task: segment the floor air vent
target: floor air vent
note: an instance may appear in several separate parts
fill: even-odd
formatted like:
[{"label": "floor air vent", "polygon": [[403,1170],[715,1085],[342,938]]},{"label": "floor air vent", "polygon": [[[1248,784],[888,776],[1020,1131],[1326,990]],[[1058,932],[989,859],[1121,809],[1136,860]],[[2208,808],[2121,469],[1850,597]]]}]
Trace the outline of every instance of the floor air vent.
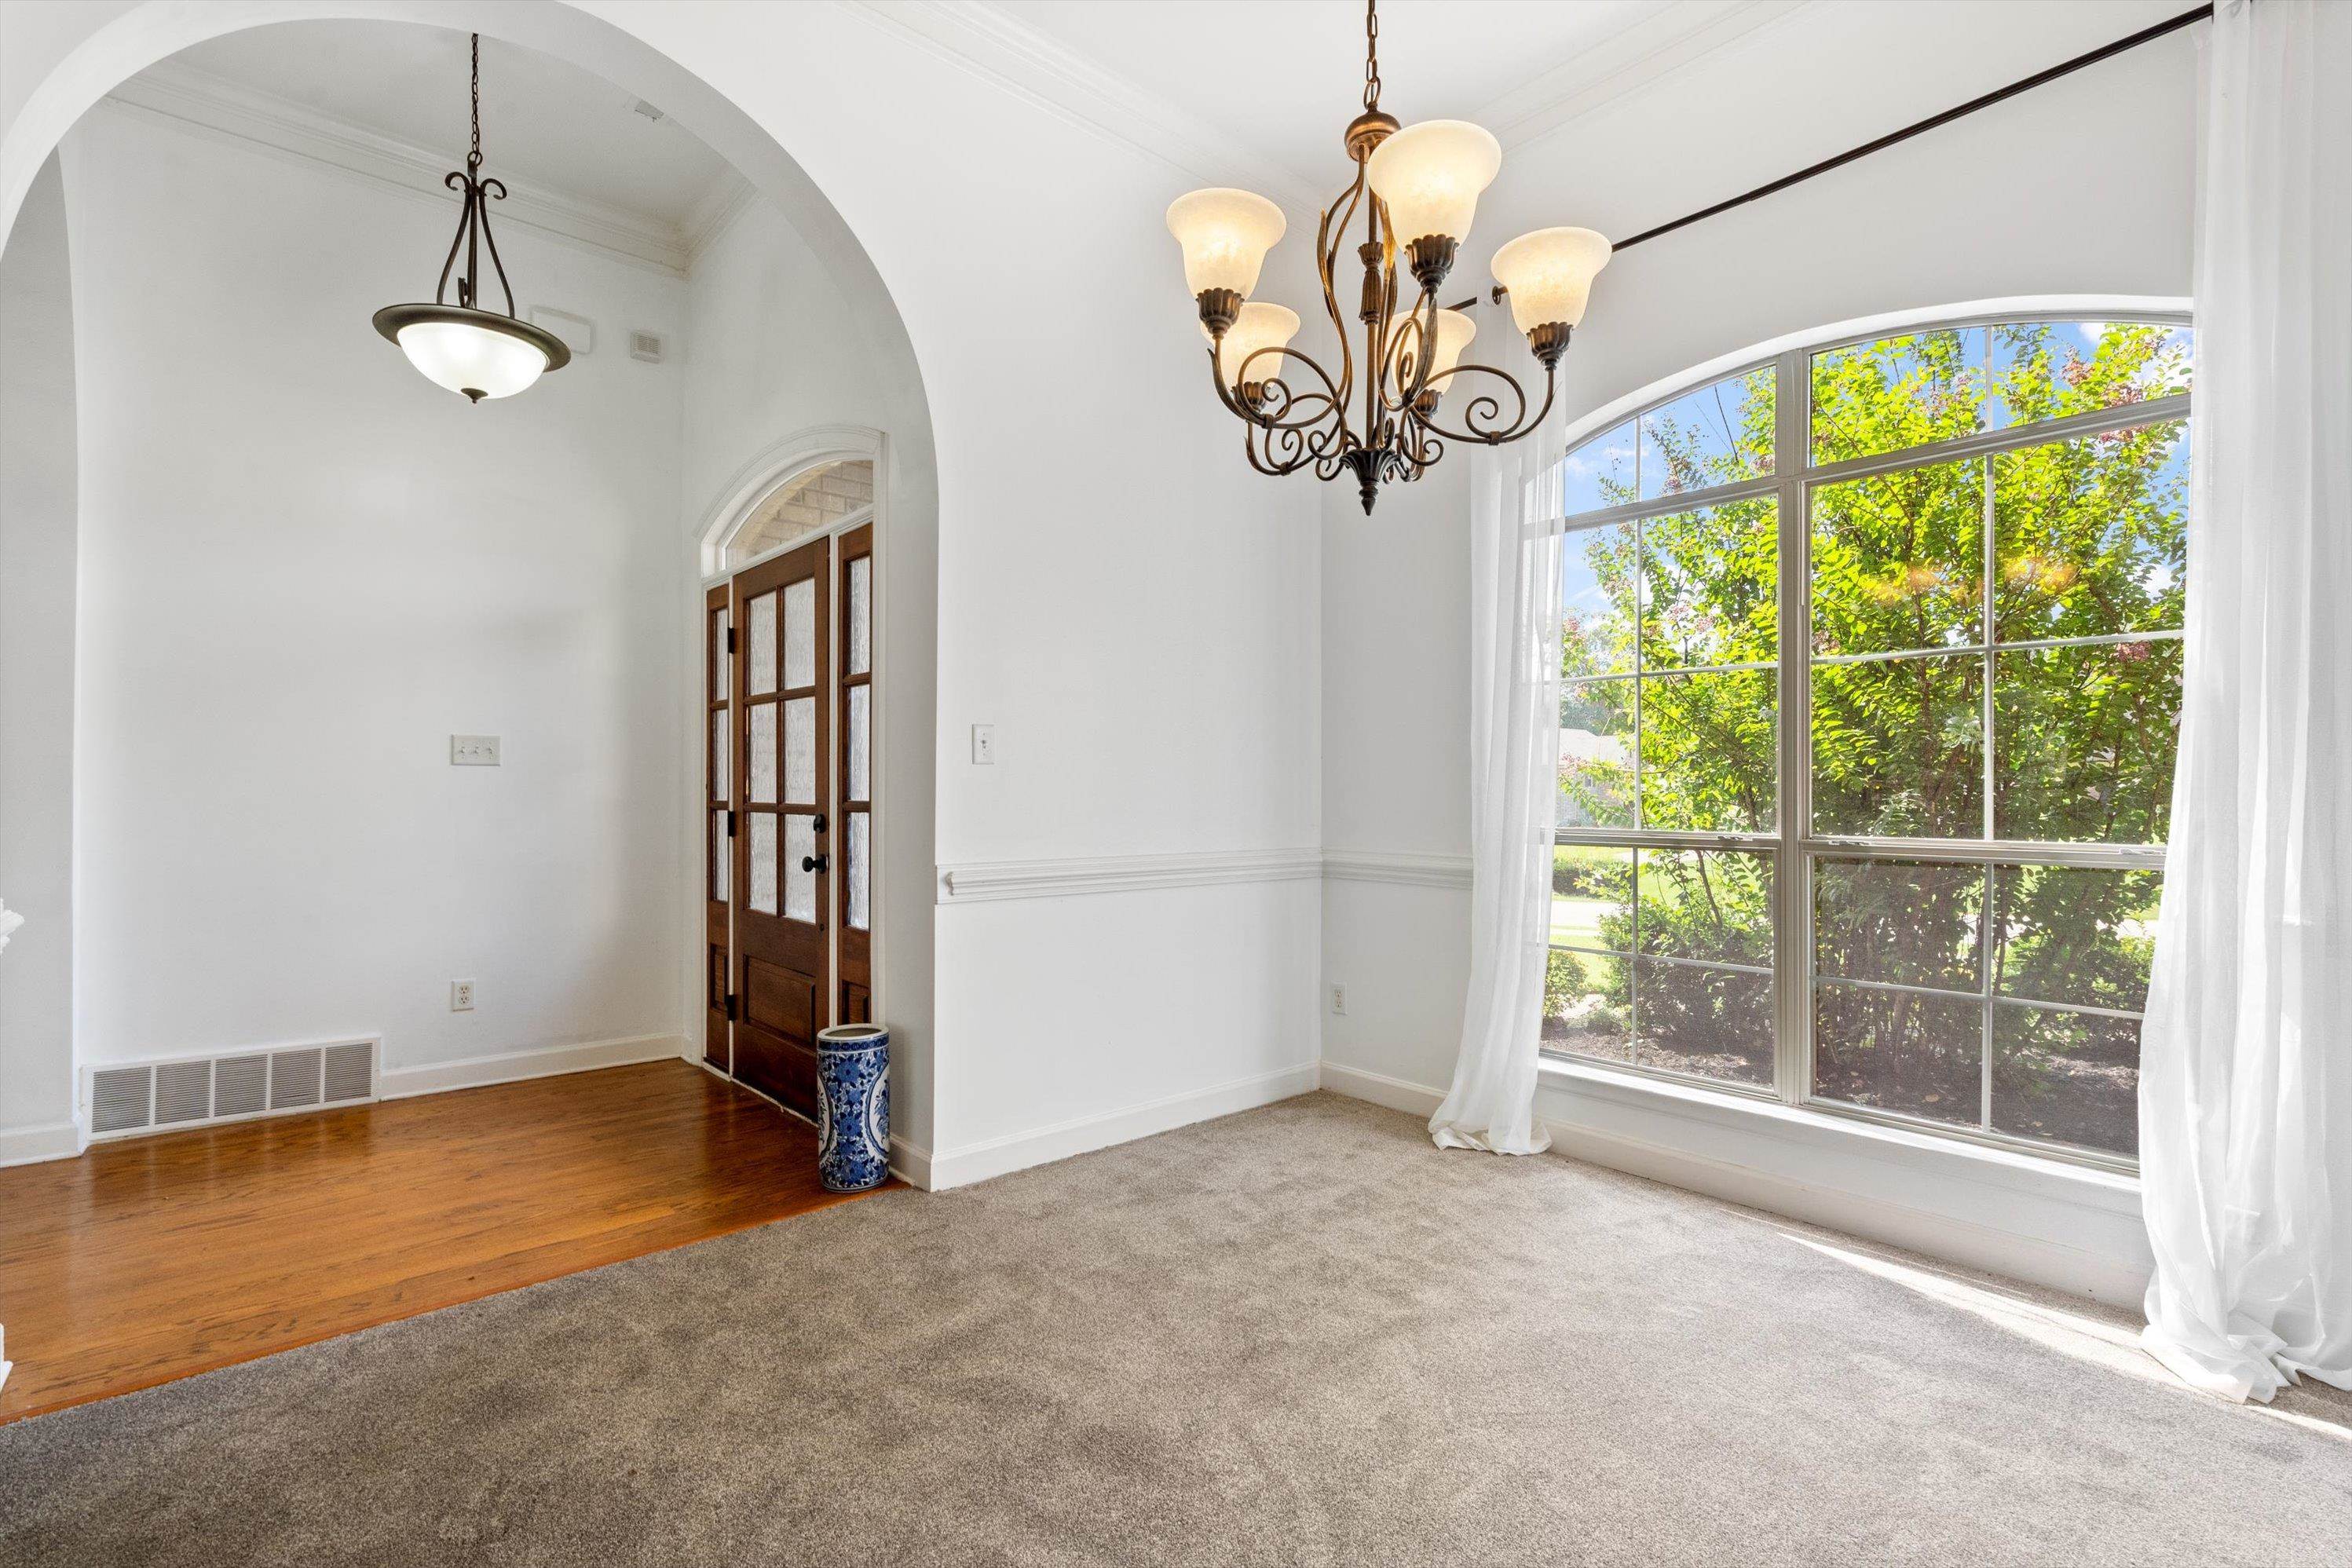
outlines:
[{"label": "floor air vent", "polygon": [[210,1058],[191,1058],[89,1069],[87,1091],[93,1140],[364,1102],[374,1098],[378,1040],[367,1039]]}]

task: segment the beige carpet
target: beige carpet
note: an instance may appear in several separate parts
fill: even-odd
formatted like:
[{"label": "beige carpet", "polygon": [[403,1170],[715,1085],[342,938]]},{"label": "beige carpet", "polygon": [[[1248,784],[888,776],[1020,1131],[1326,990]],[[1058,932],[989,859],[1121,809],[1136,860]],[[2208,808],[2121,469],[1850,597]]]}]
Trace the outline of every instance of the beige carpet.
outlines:
[{"label": "beige carpet", "polygon": [[104,1404],[0,1428],[0,1563],[142,1564],[1616,1563],[2313,1564],[2352,1563],[2352,1401],[2297,1393],[2274,1412],[2221,1406],[2159,1381],[2126,1345],[2123,1324],[1568,1160],[1436,1153],[1412,1119],[1320,1094],[943,1196],[898,1193],[495,1298]]}]

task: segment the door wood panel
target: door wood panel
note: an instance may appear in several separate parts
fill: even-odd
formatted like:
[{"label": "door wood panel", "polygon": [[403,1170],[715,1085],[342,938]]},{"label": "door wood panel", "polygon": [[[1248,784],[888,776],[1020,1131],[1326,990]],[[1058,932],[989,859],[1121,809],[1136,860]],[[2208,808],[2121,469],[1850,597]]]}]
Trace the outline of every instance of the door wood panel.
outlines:
[{"label": "door wood panel", "polygon": [[833,693],[831,538],[822,538],[739,574],[731,582],[730,614],[735,635],[731,721],[736,781],[731,904],[736,1008],[732,1067],[736,1078],[805,1115],[815,1115],[815,1030],[823,1027],[833,894],[831,823],[826,814],[834,752],[827,711]]}]

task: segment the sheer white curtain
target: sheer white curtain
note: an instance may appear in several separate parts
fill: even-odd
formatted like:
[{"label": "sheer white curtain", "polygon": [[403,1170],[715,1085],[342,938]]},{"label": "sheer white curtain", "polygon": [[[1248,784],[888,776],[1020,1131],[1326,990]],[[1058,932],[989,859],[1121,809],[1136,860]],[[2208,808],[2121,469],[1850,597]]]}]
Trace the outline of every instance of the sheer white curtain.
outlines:
[{"label": "sheer white curtain", "polygon": [[2186,690],[2167,881],[2144,1040],[2140,1099],[2143,1198],[2158,1268],[2147,1299],[2147,1347],[2189,1382],[2232,1397],[2266,1399],[2298,1374],[2352,1388],[2352,6],[2290,0],[2223,0],[2210,37],[2197,257],[2197,354]]},{"label": "sheer white curtain", "polygon": [[1534,1118],[1543,993],[1547,967],[1560,679],[1560,540],[1552,525],[1561,515],[1561,426],[1551,423],[1519,443],[1473,454],[1471,528],[1472,712],[1472,962],[1458,1060],[1450,1092],[1429,1124],[1437,1145],[1508,1154],[1537,1154],[1549,1146],[1549,1134]]}]

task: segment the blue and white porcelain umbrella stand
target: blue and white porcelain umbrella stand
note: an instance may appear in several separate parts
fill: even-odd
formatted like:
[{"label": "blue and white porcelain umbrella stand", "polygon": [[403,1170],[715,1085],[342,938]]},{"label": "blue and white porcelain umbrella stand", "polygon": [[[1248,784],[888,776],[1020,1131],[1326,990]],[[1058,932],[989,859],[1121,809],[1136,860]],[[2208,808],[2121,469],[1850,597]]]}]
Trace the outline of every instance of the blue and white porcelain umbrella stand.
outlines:
[{"label": "blue and white porcelain umbrella stand", "polygon": [[820,1116],[819,1172],[824,1186],[834,1192],[861,1192],[881,1186],[889,1176],[888,1031],[879,1025],[842,1025],[820,1030],[817,1038]]}]

